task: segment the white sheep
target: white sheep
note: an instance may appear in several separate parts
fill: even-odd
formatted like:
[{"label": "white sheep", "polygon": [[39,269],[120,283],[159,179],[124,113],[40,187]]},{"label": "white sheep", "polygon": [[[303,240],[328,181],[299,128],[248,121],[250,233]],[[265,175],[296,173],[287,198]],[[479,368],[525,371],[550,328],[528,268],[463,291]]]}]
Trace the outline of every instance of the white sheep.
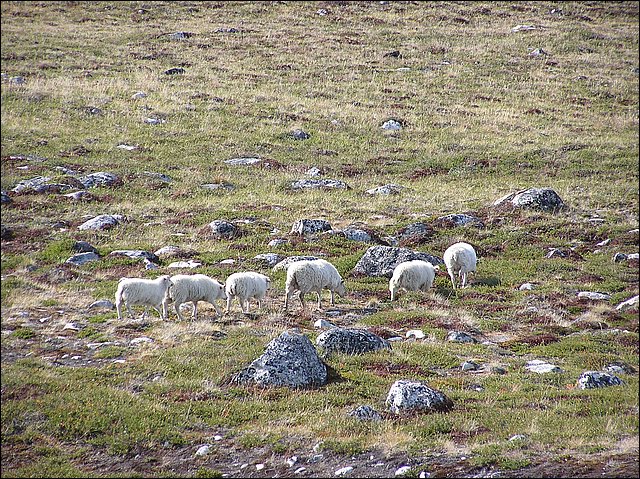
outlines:
[{"label": "white sheep", "polygon": [[460,287],[464,288],[467,283],[467,274],[476,271],[477,257],[475,250],[469,243],[459,242],[450,246],[444,253],[443,259],[445,263],[454,289],[456,289],[456,276],[461,277]]},{"label": "white sheep", "polygon": [[421,260],[413,260],[399,263],[394,269],[392,277],[389,282],[389,288],[391,295],[391,302],[395,299],[397,292],[401,289],[408,291],[416,291],[421,290],[426,292],[432,287],[436,272],[439,270],[438,266],[434,266],[429,262]]},{"label": "white sheep", "polygon": [[224,290],[224,285],[213,279],[203,274],[188,275],[180,274],[171,277],[172,286],[168,290],[169,299],[173,301],[175,310],[179,319],[183,320],[180,310],[180,306],[185,303],[189,302],[193,303],[192,319],[197,320],[197,306],[199,301],[203,301],[208,302],[213,305],[218,316],[221,316],[221,312],[215,301],[219,299],[225,300],[227,297]]},{"label": "white sheep", "polygon": [[330,263],[322,259],[317,259],[313,260],[304,260],[295,262],[290,265],[287,270],[285,298],[284,310],[287,310],[290,297],[298,290],[303,312],[305,308],[304,295],[310,292],[317,292],[318,309],[321,309],[321,293],[322,289],[328,289],[331,294],[331,305],[335,305],[334,298],[334,292],[339,294],[342,298],[346,293],[346,288],[343,280],[336,268]]},{"label": "white sheep", "polygon": [[266,295],[267,290],[272,282],[268,276],[255,272],[240,272],[231,274],[227,279],[225,283],[225,291],[227,298],[227,305],[225,313],[229,313],[233,299],[237,297],[243,312],[248,314],[249,310],[249,300],[253,298],[257,299],[258,303],[258,309],[261,309],[261,301]]},{"label": "white sheep", "polygon": [[[118,319],[122,319],[122,313],[121,308],[123,301],[131,318],[133,315],[130,306],[135,305],[140,305],[153,307],[159,314],[162,320],[167,319],[168,315],[168,302],[167,293],[172,284],[170,277],[166,274],[153,280],[137,278],[120,278],[115,296]],[[159,310],[162,306],[162,312]]]}]

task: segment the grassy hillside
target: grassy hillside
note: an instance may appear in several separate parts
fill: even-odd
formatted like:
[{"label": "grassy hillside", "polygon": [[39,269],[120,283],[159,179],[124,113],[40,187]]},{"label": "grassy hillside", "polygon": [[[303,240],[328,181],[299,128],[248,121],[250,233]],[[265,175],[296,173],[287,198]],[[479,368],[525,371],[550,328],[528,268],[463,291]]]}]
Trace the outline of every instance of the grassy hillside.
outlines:
[{"label": "grassy hillside", "polygon": [[[352,477],[392,477],[400,465],[438,477],[478,477],[495,473],[505,477],[625,477],[638,476],[638,307],[619,311],[615,306],[638,294],[638,260],[612,261],[615,253],[638,253],[638,2],[340,2],[2,2],[2,141],[2,477],[327,477],[350,465]],[[468,288],[453,291],[447,274],[438,275],[431,293],[405,293],[390,303],[387,279],[354,275],[351,271],[371,244],[326,234],[300,238],[289,233],[295,220],[325,219],[336,229],[356,224],[383,238],[397,237],[404,226],[421,221],[434,230],[426,240],[406,246],[441,257],[448,245],[461,240],[474,244],[481,260]],[[115,310],[87,307],[97,300],[113,299],[118,279],[197,271],[224,281],[229,274],[248,269],[270,275],[273,284],[262,310],[216,317],[213,306],[200,304],[198,321],[161,321],[153,311],[144,319],[118,320]],[[336,355],[325,360],[332,372],[328,386],[302,391],[241,387],[228,382],[232,375],[260,355],[270,340],[295,327],[315,342],[317,319],[370,330],[388,339],[421,328],[426,338],[394,341],[392,350],[356,356]],[[253,258],[266,253],[322,256],[338,267],[350,293],[322,311],[283,310],[285,274]],[[451,412],[361,422],[347,413],[367,403],[382,412],[389,387],[398,379],[422,380],[454,400]],[[13,192],[18,183],[41,175],[61,184],[98,171],[118,175],[118,184],[89,188],[90,201],[74,201],[57,192]],[[568,206],[558,213],[493,206],[500,197],[529,187],[552,187]],[[147,270],[141,260],[109,256],[113,250],[138,249],[153,252],[167,245],[178,246],[203,265],[191,271],[167,268],[176,258],[161,257],[159,268]],[[583,391],[575,386],[580,374],[615,363],[629,365],[621,386]],[[314,166],[323,178],[344,181],[349,189],[294,190],[290,187]],[[80,239],[94,245],[102,259],[80,266],[65,264]],[[122,214],[124,222],[107,231],[78,230],[79,225],[100,214]],[[207,232],[208,223],[220,219],[235,223],[242,235],[219,240]],[[485,227],[445,225],[437,219],[456,212],[477,216]],[[539,375],[524,368],[534,358],[556,364],[563,372]],[[480,342],[471,344],[446,341],[450,330],[469,332]],[[403,187],[399,195],[369,195],[365,191],[388,183]],[[262,160],[248,167],[224,163],[239,156]],[[607,293],[605,301],[578,298],[580,291]],[[480,371],[462,371],[463,361],[478,362]],[[381,128],[391,118],[403,125],[399,131]],[[298,128],[311,135],[299,141],[291,133]],[[194,455],[202,444],[211,444],[208,455]],[[205,184],[230,184],[232,188],[206,189]],[[547,257],[554,247],[566,253],[563,257]],[[287,240],[282,246],[268,246],[275,237]]]}]

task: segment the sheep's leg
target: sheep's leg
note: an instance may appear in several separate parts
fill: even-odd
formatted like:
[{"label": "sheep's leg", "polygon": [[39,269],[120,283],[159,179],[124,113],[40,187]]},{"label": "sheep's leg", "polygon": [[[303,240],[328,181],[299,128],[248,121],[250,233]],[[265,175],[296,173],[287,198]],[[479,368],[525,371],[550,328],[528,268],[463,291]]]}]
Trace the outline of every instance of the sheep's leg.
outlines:
[{"label": "sheep's leg", "polygon": [[165,319],[162,312],[157,306],[153,306],[153,309],[158,313],[161,320],[163,320]]},{"label": "sheep's leg", "polygon": [[221,316],[221,312],[218,306],[214,301],[213,303],[210,303],[214,306],[217,316],[219,317]]},{"label": "sheep's leg", "polygon": [[330,300],[331,300],[330,302],[333,307],[335,305],[334,296],[334,291],[332,290],[330,290]]},{"label": "sheep's leg", "polygon": [[176,302],[175,301],[174,306],[175,310],[180,321],[184,321],[184,319],[182,315],[181,314],[180,309],[180,305]]},{"label": "sheep's leg", "polygon": [[454,275],[453,271],[449,271],[449,275],[452,283],[453,289],[456,289],[455,275]]},{"label": "sheep's leg", "polygon": [[467,279],[467,273],[465,272],[461,272],[462,277],[461,286],[462,288],[466,287]]},{"label": "sheep's leg", "polygon": [[316,291],[317,299],[317,309],[319,310],[323,309],[321,307],[321,293],[318,291]]},{"label": "sheep's leg", "polygon": [[134,316],[129,304],[127,303],[125,303],[129,316],[129,317],[133,319],[134,317]]},{"label": "sheep's leg", "polygon": [[230,311],[231,305],[233,298],[233,296],[232,295],[228,295],[227,299],[227,303],[225,312],[227,315]]},{"label": "sheep's leg", "polygon": [[198,301],[193,301],[192,304],[193,304],[192,319],[192,320],[196,320],[197,318],[197,305]]},{"label": "sheep's leg", "polygon": [[390,291],[391,297],[391,301],[394,301],[395,297],[395,288],[391,288]]},{"label": "sheep's leg", "polygon": [[118,320],[122,320],[122,312],[121,301],[116,300],[116,305]]},{"label": "sheep's leg", "polygon": [[301,301],[302,310],[305,311],[305,308],[304,295],[301,291],[299,295],[300,303]]},{"label": "sheep's leg", "polygon": [[244,300],[241,305],[244,314],[249,313],[249,309],[250,303],[248,298]]}]

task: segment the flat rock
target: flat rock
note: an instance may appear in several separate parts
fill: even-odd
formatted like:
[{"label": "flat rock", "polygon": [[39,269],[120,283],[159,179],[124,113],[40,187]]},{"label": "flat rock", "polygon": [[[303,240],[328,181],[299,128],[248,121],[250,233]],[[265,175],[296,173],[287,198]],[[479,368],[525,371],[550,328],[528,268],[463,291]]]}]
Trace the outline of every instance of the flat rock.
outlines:
[{"label": "flat rock", "polygon": [[554,373],[559,373],[563,372],[561,368],[557,366],[542,360],[530,360],[525,365],[525,369],[531,372],[534,372],[539,374]]},{"label": "flat rock", "polygon": [[370,195],[397,195],[401,193],[401,191],[405,187],[395,184],[388,184],[380,186],[367,190],[366,189],[366,193]]},{"label": "flat rock", "polygon": [[92,188],[102,186],[114,186],[120,184],[121,182],[118,176],[112,173],[106,172],[96,172],[77,178],[83,184],[84,188]]},{"label": "flat rock", "polygon": [[159,258],[153,253],[141,250],[114,250],[109,253],[109,257],[128,257],[134,259],[145,259],[154,263],[159,263]]},{"label": "flat rock", "polygon": [[362,329],[340,328],[332,328],[320,334],[316,340],[316,344],[322,352],[324,356],[329,356],[334,353],[339,353],[353,355],[357,355],[383,349],[391,349],[391,345],[388,341],[369,331]]},{"label": "flat rock", "polygon": [[298,261],[307,260],[315,260],[319,258],[315,256],[291,256],[284,259],[275,265],[272,269],[273,271],[286,270],[289,266],[291,264]]},{"label": "flat rock", "polygon": [[639,296],[637,295],[617,305],[616,308],[617,311],[626,311],[636,309],[638,309],[639,300]]},{"label": "flat rock", "polygon": [[351,411],[348,415],[357,419],[364,421],[380,421],[383,419],[381,414],[376,410],[372,407],[368,405],[361,405]]},{"label": "flat rock", "polygon": [[484,224],[481,219],[471,215],[465,214],[451,214],[447,215],[438,217],[436,221],[438,225],[452,227],[469,226],[473,226],[479,228],[484,228]]}]

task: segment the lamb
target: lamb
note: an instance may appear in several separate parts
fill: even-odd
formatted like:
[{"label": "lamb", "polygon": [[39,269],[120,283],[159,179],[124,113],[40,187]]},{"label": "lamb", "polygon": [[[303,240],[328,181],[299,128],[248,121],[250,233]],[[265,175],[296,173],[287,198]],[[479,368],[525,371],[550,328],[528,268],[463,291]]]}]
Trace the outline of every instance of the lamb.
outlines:
[{"label": "lamb", "polygon": [[476,271],[477,257],[475,250],[469,243],[459,242],[450,246],[445,252],[443,258],[447,268],[454,289],[456,289],[456,283],[455,276],[461,277],[461,282],[460,287],[464,288],[467,283],[467,274]]},{"label": "lamb", "polygon": [[221,316],[221,312],[215,301],[219,299],[227,299],[224,289],[224,285],[213,279],[203,274],[188,275],[180,274],[171,277],[172,286],[168,290],[169,299],[173,301],[175,310],[179,319],[183,320],[180,310],[180,306],[185,303],[189,302],[193,303],[192,319],[197,320],[197,306],[199,301],[203,301],[208,302],[213,305],[218,316]]},{"label": "lamb", "polygon": [[249,300],[253,298],[258,299],[258,309],[261,309],[261,301],[266,295],[267,290],[272,282],[268,276],[255,272],[240,272],[231,274],[227,279],[225,283],[225,291],[227,298],[227,305],[225,313],[229,313],[233,299],[237,297],[243,312],[248,314],[249,310]]},{"label": "lamb", "polygon": [[401,289],[408,291],[416,291],[421,290],[426,292],[432,287],[436,272],[439,270],[438,266],[434,266],[429,262],[421,260],[414,260],[402,262],[395,267],[392,277],[389,282],[389,288],[391,295],[391,302],[395,299],[397,292]]},{"label": "lamb", "polygon": [[310,292],[316,292],[318,303],[318,309],[321,309],[321,289],[328,289],[331,294],[331,305],[335,305],[334,298],[334,292],[339,294],[342,298],[346,293],[346,288],[344,282],[336,268],[330,263],[322,259],[317,259],[313,260],[305,260],[294,262],[288,267],[287,272],[285,298],[284,310],[287,310],[290,297],[298,290],[303,312],[305,308],[304,295]]},{"label": "lamb", "polygon": [[[122,303],[124,302],[130,317],[134,317],[130,307],[131,305],[141,305],[153,307],[159,314],[162,320],[167,319],[168,315],[168,302],[167,293],[172,284],[170,277],[166,274],[153,280],[136,278],[120,278],[115,296],[118,319],[122,320]],[[162,312],[159,310],[162,306]]]}]

